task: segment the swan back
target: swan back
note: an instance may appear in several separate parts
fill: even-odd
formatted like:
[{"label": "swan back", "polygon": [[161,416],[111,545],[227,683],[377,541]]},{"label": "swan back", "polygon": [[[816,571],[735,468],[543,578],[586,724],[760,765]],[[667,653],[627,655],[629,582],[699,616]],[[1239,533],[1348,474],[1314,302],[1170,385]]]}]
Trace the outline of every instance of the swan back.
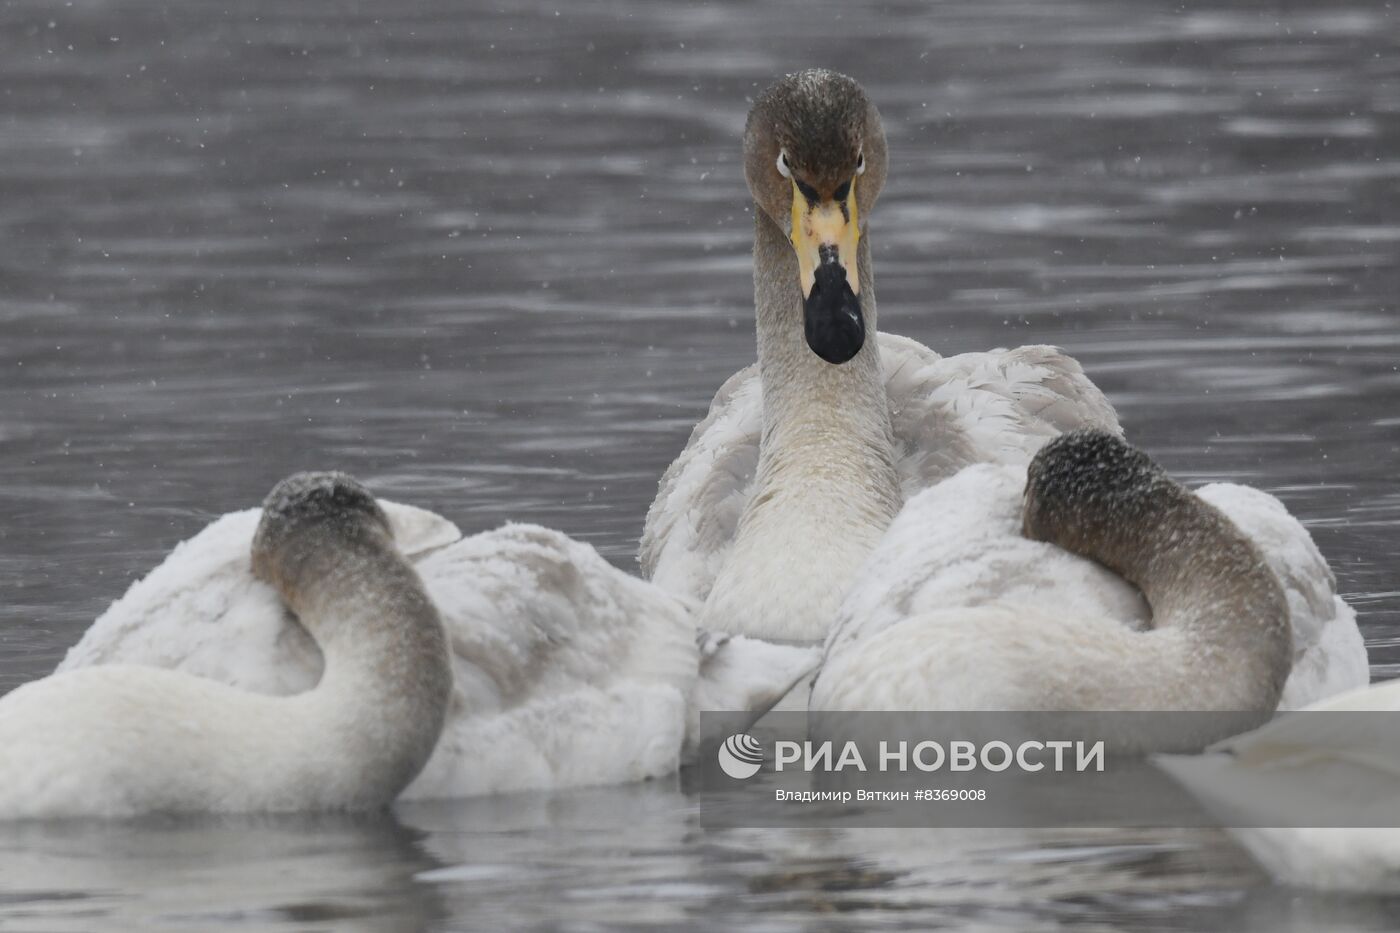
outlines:
[{"label": "swan back", "polygon": [[1025,468],[978,463],[910,499],[862,569],[860,584],[852,590],[842,607],[831,640],[861,638],[922,612],[997,602],[1051,605],[1064,614],[1113,617],[1132,628],[1147,628],[1152,614],[1138,590],[1099,564],[1021,534],[1021,505],[1025,482]]},{"label": "swan back", "polygon": [[906,498],[949,478],[968,465],[983,463],[1024,465],[1051,437],[1085,426],[1120,433],[1116,413],[1098,388],[1086,377],[1077,361],[1051,346],[1035,345],[941,358],[910,339],[887,335],[882,345],[892,366],[887,375],[898,467]]},{"label": "swan back", "polygon": [[591,546],[539,525],[513,524],[466,538],[418,564],[451,635],[457,707],[431,762],[406,795],[415,799],[638,780],[674,771],[683,745],[699,660],[691,608],[663,591],[611,567]]}]

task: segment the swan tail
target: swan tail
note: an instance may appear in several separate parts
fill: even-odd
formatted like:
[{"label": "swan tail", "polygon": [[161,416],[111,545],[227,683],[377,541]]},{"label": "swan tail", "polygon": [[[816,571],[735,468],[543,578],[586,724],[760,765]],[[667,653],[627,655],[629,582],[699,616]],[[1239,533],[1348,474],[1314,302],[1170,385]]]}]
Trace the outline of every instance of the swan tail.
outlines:
[{"label": "swan tail", "polygon": [[462,532],[453,522],[428,510],[379,498],[378,503],[386,515],[397,546],[405,555],[415,559],[456,542],[462,538]]}]

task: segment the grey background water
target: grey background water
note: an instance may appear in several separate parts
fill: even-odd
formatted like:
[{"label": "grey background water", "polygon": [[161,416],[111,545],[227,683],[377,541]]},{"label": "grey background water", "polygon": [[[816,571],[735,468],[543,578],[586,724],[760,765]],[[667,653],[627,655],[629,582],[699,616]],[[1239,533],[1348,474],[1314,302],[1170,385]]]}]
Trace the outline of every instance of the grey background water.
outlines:
[{"label": "grey background water", "polygon": [[[1277,493],[1309,526],[1362,619],[1378,678],[1400,675],[1400,370],[1400,17],[1390,2],[1177,4],[1150,0],[956,0],[944,3],[467,2],[4,0],[0,19],[0,691],[47,671],[109,600],[217,513],[253,504],[278,477],[297,468],[337,466],[477,531],[514,518],[563,528],[627,568],[657,478],[724,377],[752,358],[749,212],[736,146],[749,98],[781,72],[820,63],[857,75],[880,103],[891,139],[891,182],[871,221],[883,326],[949,352],[1044,340],[1070,349],[1114,400],[1131,437],[1189,480],[1240,479]],[[1388,928],[1394,902],[1297,896],[1274,889],[1217,833],[699,832],[691,797],[662,781],[644,787],[406,810],[398,818],[6,829],[0,836],[0,929],[385,929],[662,927],[1079,929]]]}]

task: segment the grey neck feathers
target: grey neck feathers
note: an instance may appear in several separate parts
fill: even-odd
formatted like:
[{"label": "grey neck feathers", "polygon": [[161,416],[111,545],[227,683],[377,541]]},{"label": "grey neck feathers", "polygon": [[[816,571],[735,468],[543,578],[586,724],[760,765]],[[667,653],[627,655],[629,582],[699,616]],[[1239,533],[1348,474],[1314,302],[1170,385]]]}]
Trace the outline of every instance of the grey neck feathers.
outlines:
[{"label": "grey neck feathers", "polygon": [[862,239],[858,257],[867,339],[862,349],[844,365],[823,362],[806,344],[797,263],[793,249],[776,225],[759,210],[754,254],[759,363],[763,395],[763,428],[755,488],[739,521],[736,539],[709,595],[701,624],[706,627],[767,638],[815,641],[823,639],[856,573],[902,505],[893,452],[887,394],[879,355],[868,244]]},{"label": "grey neck feathers", "polygon": [[1276,707],[1292,665],[1292,636],[1287,600],[1278,581],[1255,546],[1221,512],[1174,483],[1160,495],[1160,510],[1125,529],[1124,540],[1113,545],[1122,555],[1122,573],[1139,587],[1152,607],[1156,628],[1181,627],[1184,638],[1196,653],[1207,653],[1217,661],[1216,676],[1248,685],[1258,707]]},{"label": "grey neck feathers", "polygon": [[897,475],[893,466],[893,442],[885,380],[879,352],[875,296],[868,235],[860,239],[857,261],[867,338],[863,347],[850,362],[836,366],[822,360],[806,345],[796,256],[787,238],[763,211],[756,207],[755,290],[758,359],[763,390],[763,431],[759,469],[759,489],[799,464],[824,475],[831,467],[844,464],[860,472],[861,484],[857,489],[845,484],[839,494],[865,498],[890,520],[901,505]]},{"label": "grey neck feathers", "polygon": [[383,535],[325,536],[322,528],[310,528],[285,547],[280,588],[292,609],[317,643],[325,660],[321,682],[306,696],[331,744],[347,760],[365,762],[354,778],[376,793],[396,794],[414,778],[427,761],[441,733],[453,690],[450,649],[442,623],[416,572]]},{"label": "grey neck feathers", "polygon": [[[1151,677],[1166,682],[1179,674],[1191,679],[1200,698],[1217,708],[1271,709],[1276,705],[1292,665],[1292,638],[1288,603],[1280,585],[1255,545],[1222,513],[1153,467],[1133,478],[1131,485],[1042,507],[1028,496],[1026,518],[1028,534],[1098,561],[1140,588],[1153,611],[1153,628],[1170,634],[1187,669],[1177,672],[1169,662],[1155,665]],[[1201,671],[1210,671],[1209,680],[1202,680]]]}]

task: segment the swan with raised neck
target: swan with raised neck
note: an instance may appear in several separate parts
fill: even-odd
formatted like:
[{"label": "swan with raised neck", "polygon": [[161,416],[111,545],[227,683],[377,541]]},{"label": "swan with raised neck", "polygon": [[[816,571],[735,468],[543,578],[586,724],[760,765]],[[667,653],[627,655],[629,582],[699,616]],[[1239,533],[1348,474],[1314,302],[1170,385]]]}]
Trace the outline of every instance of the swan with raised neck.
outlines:
[{"label": "swan with raised neck", "polygon": [[744,137],[745,176],[755,203],[754,280],[759,371],[763,389],[763,430],[754,492],[739,521],[736,539],[706,600],[700,626],[776,639],[821,639],[860,566],[902,504],[877,327],[873,271],[865,220],[883,188],[887,161],[885,140],[877,109],[854,80],[827,70],[791,75],[765,92],[751,109]]},{"label": "swan with raised neck", "polygon": [[448,647],[442,624],[415,571],[395,548],[387,519],[368,491],[343,474],[299,474],[280,483],[267,498],[251,552],[256,573],[274,585],[319,646],[326,664],[316,687],[288,698],[255,694],[175,671],[114,665],[64,672],[20,687],[0,701],[0,818],[123,817],[154,813],[237,812],[380,808],[390,803],[426,764],[440,734],[453,687]]},{"label": "swan with raised neck", "polygon": [[885,182],[888,157],[879,111],[855,80],[830,71],[812,70],[786,76],[761,95],[751,109],[744,136],[744,173],[755,206],[754,275],[758,362],[725,381],[686,446],[664,474],[645,524],[638,555],[644,574],[666,589],[704,601],[703,627],[763,637],[817,642],[826,639],[842,601],[859,581],[859,568],[912,496],[977,463],[1024,464],[1044,441],[1064,430],[1089,425],[1118,430],[1112,407],[1075,361],[1052,347],[1031,346],[944,358],[914,340],[879,332],[868,223]]}]

